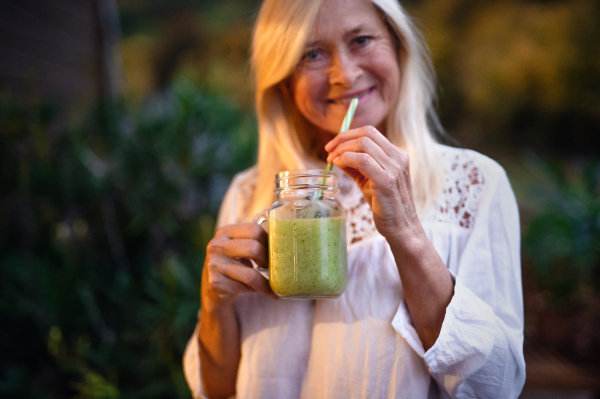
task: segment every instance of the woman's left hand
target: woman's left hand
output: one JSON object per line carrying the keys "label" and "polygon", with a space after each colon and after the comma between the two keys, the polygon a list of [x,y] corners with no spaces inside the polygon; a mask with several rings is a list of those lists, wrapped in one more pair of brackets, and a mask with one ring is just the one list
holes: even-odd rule
{"label": "woman's left hand", "polygon": [[360,128],[349,130],[338,135],[324,147],[329,153],[327,161],[340,168],[356,182],[372,209],[375,226],[382,235],[388,239],[395,238],[401,242],[417,236],[421,226],[414,206],[410,174],[408,153],[393,144],[382,134],[372,126],[365,126]]}
{"label": "woman's left hand", "polygon": [[427,237],[419,221],[413,200],[408,154],[393,144],[371,125],[360,128],[341,133],[326,145],[325,149],[330,153],[327,160],[343,170],[357,183],[371,207],[375,224],[378,230],[387,240],[397,265],[404,291],[404,296],[411,318],[425,350],[433,346],[439,336],[447,307],[453,297],[454,283],[444,263]]}

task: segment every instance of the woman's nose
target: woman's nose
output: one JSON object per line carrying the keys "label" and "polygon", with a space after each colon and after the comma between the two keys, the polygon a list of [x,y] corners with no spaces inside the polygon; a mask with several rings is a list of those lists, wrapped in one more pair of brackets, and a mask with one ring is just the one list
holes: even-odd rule
{"label": "woman's nose", "polygon": [[340,84],[348,87],[352,87],[358,78],[362,74],[362,70],[352,55],[344,52],[340,52],[333,57],[332,64],[330,65],[329,80],[330,85]]}

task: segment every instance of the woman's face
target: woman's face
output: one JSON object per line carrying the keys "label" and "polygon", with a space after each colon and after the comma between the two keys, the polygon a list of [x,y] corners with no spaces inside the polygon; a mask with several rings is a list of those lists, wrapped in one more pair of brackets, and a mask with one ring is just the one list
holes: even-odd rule
{"label": "woman's face", "polygon": [[301,114],[316,127],[335,135],[339,130],[352,98],[359,97],[359,104],[351,126],[356,127],[372,124],[385,134],[385,120],[396,101],[400,85],[400,74],[396,48],[389,31],[372,4],[366,0],[325,0],[318,14],[303,55],[290,80],[290,87],[294,102]]}

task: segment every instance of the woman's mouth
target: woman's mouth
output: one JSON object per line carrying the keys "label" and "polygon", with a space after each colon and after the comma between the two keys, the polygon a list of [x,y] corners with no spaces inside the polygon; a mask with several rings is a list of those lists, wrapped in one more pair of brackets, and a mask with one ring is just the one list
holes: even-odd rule
{"label": "woman's mouth", "polygon": [[375,90],[375,86],[373,86],[365,90],[359,91],[341,96],[330,99],[327,100],[327,102],[335,104],[349,104],[352,100],[354,98],[358,98],[359,100],[370,94]]}

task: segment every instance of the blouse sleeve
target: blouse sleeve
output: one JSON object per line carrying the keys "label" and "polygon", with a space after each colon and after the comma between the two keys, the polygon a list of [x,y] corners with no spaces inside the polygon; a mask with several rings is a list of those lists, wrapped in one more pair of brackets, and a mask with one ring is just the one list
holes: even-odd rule
{"label": "blouse sleeve", "polygon": [[[216,227],[232,224],[240,222],[250,194],[246,191],[253,189],[253,180],[255,173],[255,167],[238,174],[234,178],[227,191],[222,202],[217,220]],[[189,388],[194,399],[206,399],[201,379],[198,334],[198,323],[184,351],[183,363],[184,374]]]}
{"label": "blouse sleeve", "polygon": [[454,398],[518,398],[525,381],[525,364],[523,354],[523,304],[520,259],[520,230],[517,204],[507,176],[499,165],[494,163],[486,168],[487,186],[483,193],[474,226],[456,263],[448,266],[455,280],[454,294],[446,311],[440,334],[434,345],[426,353],[411,323],[406,306],[403,302],[392,323],[395,328],[425,360],[432,376],[446,393]]}

